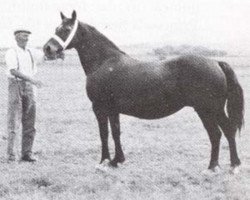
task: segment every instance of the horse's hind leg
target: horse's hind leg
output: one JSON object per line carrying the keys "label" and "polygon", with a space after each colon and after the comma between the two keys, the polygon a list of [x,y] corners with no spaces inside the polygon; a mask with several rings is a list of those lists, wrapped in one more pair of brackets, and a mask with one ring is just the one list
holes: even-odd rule
{"label": "horse's hind leg", "polygon": [[117,163],[121,163],[125,160],[123,151],[121,146],[120,137],[120,125],[119,114],[113,114],[109,116],[110,123],[112,132],[113,140],[114,138],[115,148],[115,154],[114,159],[110,162],[111,166],[117,167]]}
{"label": "horse's hind leg", "polygon": [[110,160],[110,155],[108,147],[108,118],[107,114],[100,109],[96,106],[93,106],[93,109],[96,116],[98,122],[100,135],[102,146],[102,154],[100,164],[106,159]]}
{"label": "horse's hind leg", "polygon": [[219,156],[220,140],[222,134],[218,126],[215,113],[209,110],[197,109],[199,110],[196,110],[204,126],[208,133],[212,148],[211,152],[211,156],[210,163],[208,169],[215,171],[215,168],[220,165],[219,164],[218,160]]}
{"label": "horse's hind leg", "polygon": [[230,155],[231,167],[234,167],[232,168],[239,166],[241,163],[237,153],[236,142],[235,140],[236,130],[237,132],[236,128],[233,127],[225,113],[223,109],[218,116],[218,119],[219,125],[223,131],[226,138],[227,138],[229,145],[230,151]]}

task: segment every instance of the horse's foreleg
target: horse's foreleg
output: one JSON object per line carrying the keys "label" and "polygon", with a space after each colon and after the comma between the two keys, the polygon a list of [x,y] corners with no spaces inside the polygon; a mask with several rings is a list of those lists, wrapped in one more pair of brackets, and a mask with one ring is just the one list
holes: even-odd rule
{"label": "horse's foreleg", "polygon": [[115,154],[114,159],[110,162],[111,166],[117,167],[117,163],[121,163],[125,160],[123,151],[121,146],[120,137],[120,125],[119,114],[113,114],[109,116],[110,123],[111,125],[112,135],[114,140],[115,146]]}
{"label": "horse's foreleg", "polygon": [[208,169],[213,170],[211,171],[216,171],[216,169],[219,165],[218,161],[219,155],[220,139],[222,134],[217,124],[216,115],[215,116],[212,112],[203,110],[196,110],[204,126],[208,133],[212,148],[211,152],[211,156],[210,163]]}
{"label": "horse's foreleg", "polygon": [[108,118],[107,114],[97,107],[93,106],[93,109],[96,116],[98,122],[100,135],[102,146],[102,154],[100,163],[101,163],[106,159],[110,160],[110,155],[108,145]]}

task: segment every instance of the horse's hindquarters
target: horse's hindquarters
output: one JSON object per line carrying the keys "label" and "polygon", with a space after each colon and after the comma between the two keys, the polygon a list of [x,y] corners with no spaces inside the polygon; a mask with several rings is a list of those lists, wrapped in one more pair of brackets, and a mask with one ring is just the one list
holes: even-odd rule
{"label": "horse's hindquarters", "polygon": [[193,57],[187,57],[182,60],[182,70],[180,70],[179,86],[184,97],[187,105],[195,107],[200,107],[207,108],[216,109],[220,107],[225,103],[227,96],[227,87],[226,78],[224,73],[216,61],[210,60],[205,58]]}

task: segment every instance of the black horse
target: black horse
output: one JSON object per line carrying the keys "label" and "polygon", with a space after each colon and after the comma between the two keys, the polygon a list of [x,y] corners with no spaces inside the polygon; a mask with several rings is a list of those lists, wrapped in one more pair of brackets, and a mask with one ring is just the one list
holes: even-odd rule
{"label": "black horse", "polygon": [[[62,23],[56,30],[55,34],[43,47],[45,55],[48,59],[55,59],[61,56],[64,50],[74,48],[77,50],[83,68],[87,77],[87,85],[86,83],[87,94],[92,103],[94,112],[98,122],[102,146],[101,164],[106,159],[110,159],[110,155],[108,145],[108,122],[110,122],[113,137],[115,144],[115,157],[109,162],[113,166],[117,166],[117,163],[121,163],[125,160],[120,140],[120,127],[119,114],[131,115],[139,118],[148,119],[156,119],[171,115],[186,106],[191,106],[196,111],[208,133],[212,147],[210,164],[208,168],[214,171],[218,164],[219,149],[222,132],[224,133],[229,143],[230,151],[231,166],[234,168],[240,165],[240,160],[237,154],[235,137],[237,130],[241,130],[243,123],[244,100],[243,95],[243,91],[232,68],[226,63],[198,56],[189,55],[176,58],[169,61],[155,62],[142,62],[132,58],[121,50],[112,42],[92,26],[78,21],[76,18],[76,12],[73,11],[71,18],[66,18],[61,12]],[[226,105],[227,112],[223,109]]]}

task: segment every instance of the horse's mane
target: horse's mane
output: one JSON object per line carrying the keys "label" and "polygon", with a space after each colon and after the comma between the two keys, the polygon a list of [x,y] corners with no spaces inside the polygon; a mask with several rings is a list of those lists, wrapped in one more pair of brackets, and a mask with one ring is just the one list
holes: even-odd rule
{"label": "horse's mane", "polygon": [[[108,47],[112,49],[116,50],[123,54],[127,54],[121,50],[110,40],[104,35],[100,32],[94,27],[90,25],[80,22],[80,24],[83,28],[83,26],[87,26],[88,31],[91,35],[93,40],[94,40],[103,46]],[[90,42],[92,42],[91,40]]]}

